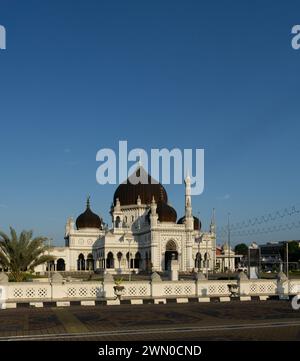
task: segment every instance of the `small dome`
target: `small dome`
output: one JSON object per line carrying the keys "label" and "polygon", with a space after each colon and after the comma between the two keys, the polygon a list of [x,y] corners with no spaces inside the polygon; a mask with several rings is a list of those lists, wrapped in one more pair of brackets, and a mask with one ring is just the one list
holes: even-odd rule
{"label": "small dome", "polygon": [[158,219],[160,222],[171,222],[176,223],[177,218],[177,214],[176,210],[165,202],[161,201],[159,201],[157,205],[157,209]]}
{"label": "small dome", "polygon": [[76,225],[77,229],[87,228],[91,228],[102,229],[102,221],[100,217],[96,214],[91,211],[90,206],[90,199],[88,196],[86,209],[84,213],[80,214],[76,220]]}
{"label": "small dome", "polygon": [[[166,202],[168,201],[167,193],[164,187],[160,183],[155,180],[146,172],[144,168],[140,166],[126,181],[118,186],[114,194],[114,205],[116,205],[117,198],[119,199],[121,206],[128,205],[135,205],[139,196],[142,204],[150,204],[153,196],[156,200],[161,199]],[[145,179],[146,184],[140,183],[134,184],[134,175],[140,179]]]}
{"label": "small dome", "polygon": [[[201,226],[202,226],[201,222],[197,217],[193,216],[194,220],[194,230],[201,230]],[[178,221],[177,224],[184,224],[185,222],[185,216],[181,217]]]}

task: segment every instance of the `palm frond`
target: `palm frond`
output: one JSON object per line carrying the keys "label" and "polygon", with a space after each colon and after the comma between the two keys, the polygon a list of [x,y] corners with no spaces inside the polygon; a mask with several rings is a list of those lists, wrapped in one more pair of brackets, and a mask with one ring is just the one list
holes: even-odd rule
{"label": "palm frond", "polygon": [[21,280],[23,272],[29,269],[33,270],[35,266],[54,260],[54,257],[46,255],[47,247],[45,244],[46,237],[38,237],[32,238],[34,232],[23,230],[18,237],[16,230],[11,227],[10,230],[10,237],[0,230],[0,263],[5,267],[9,268],[12,276],[16,280]]}

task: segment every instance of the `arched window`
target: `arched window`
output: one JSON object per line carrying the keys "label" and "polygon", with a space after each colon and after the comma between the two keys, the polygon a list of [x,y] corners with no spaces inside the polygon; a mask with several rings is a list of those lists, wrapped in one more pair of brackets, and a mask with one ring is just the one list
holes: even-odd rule
{"label": "arched window", "polygon": [[116,228],[120,228],[120,221],[121,223],[120,218],[118,215],[116,218],[115,224]]}
{"label": "arched window", "polygon": [[127,252],[126,257],[127,261],[127,265],[129,269],[129,259],[130,261],[130,268],[133,268],[134,264],[134,259],[132,253],[130,253],[130,258],[129,256],[129,252]]}
{"label": "arched window", "polygon": [[138,252],[135,254],[134,263],[134,268],[135,268],[139,269],[140,267],[141,260],[141,256],[140,252]]}
{"label": "arched window", "polygon": [[57,271],[65,271],[65,263],[64,259],[60,258],[57,260]]}
{"label": "arched window", "polygon": [[79,254],[77,262],[77,267],[78,271],[86,270],[85,269],[85,259],[83,254],[81,254],[83,253]]}
{"label": "arched window", "polygon": [[87,265],[86,265],[87,270],[92,271],[90,270],[94,270],[94,262],[93,255],[90,253],[87,257],[87,262],[86,260]]}
{"label": "arched window", "polygon": [[176,251],[176,244],[173,240],[169,240],[166,245],[166,251]]}
{"label": "arched window", "polygon": [[132,214],[131,219],[132,224],[134,221],[134,216]]}
{"label": "arched window", "polygon": [[50,268],[50,271],[55,271],[55,263],[53,259],[52,261],[48,262],[46,270],[49,271]]}
{"label": "arched window", "polygon": [[109,252],[107,255],[106,264],[106,268],[114,268],[114,257],[112,252]]}
{"label": "arched window", "polygon": [[198,252],[196,255],[195,262],[195,268],[197,268],[199,270],[201,267],[201,262],[202,260],[201,253]]}
{"label": "arched window", "polygon": [[117,255],[118,262],[119,264],[119,268],[121,265],[121,261],[123,256],[122,252],[118,252]]}
{"label": "arched window", "polygon": [[204,255],[203,266],[207,268],[209,268],[209,260],[210,258],[208,253],[205,253]]}

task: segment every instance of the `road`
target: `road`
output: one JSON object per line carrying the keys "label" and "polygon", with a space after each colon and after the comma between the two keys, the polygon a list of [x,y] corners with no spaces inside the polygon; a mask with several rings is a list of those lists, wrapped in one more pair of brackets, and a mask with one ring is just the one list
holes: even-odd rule
{"label": "road", "polygon": [[24,308],[0,310],[0,340],[80,340],[125,341],[148,341],[152,340],[181,341],[232,340],[300,340],[300,311],[293,310],[289,301],[241,302],[236,301],[228,303],[201,303],[154,305],[135,305],[101,306],[89,307],[77,306],[62,308]]}

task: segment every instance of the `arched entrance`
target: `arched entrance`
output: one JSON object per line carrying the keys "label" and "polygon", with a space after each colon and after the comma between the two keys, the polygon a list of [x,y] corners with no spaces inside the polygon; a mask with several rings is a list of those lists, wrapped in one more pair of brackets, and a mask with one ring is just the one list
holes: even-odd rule
{"label": "arched entrance", "polygon": [[91,271],[94,270],[94,261],[92,253],[91,255],[90,253],[87,257],[86,266],[87,270]]}
{"label": "arched entrance", "polygon": [[176,244],[173,240],[169,240],[166,245],[165,258],[165,270],[170,270],[171,262],[171,260],[175,259],[176,261],[178,258],[178,254]]}
{"label": "arched entrance", "polygon": [[109,252],[107,255],[106,264],[106,268],[114,268],[114,257],[112,252]]}
{"label": "arched entrance", "polygon": [[85,259],[83,254],[82,253],[78,256],[77,265],[77,269],[78,271],[82,271],[85,270]]}
{"label": "arched entrance", "polygon": [[65,263],[64,259],[60,258],[57,260],[57,271],[65,271]]}

